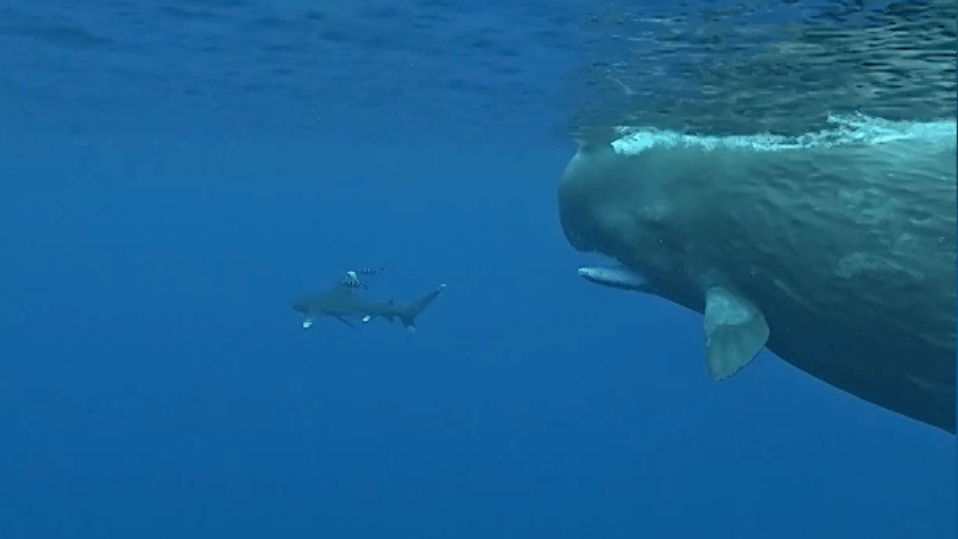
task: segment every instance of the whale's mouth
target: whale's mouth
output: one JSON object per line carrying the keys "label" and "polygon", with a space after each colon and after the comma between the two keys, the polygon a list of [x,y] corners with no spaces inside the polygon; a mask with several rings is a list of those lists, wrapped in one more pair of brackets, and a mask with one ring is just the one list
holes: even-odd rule
{"label": "whale's mouth", "polygon": [[641,274],[624,266],[610,267],[583,266],[578,269],[578,275],[587,280],[594,283],[614,288],[641,291],[645,289],[648,284],[648,280]]}

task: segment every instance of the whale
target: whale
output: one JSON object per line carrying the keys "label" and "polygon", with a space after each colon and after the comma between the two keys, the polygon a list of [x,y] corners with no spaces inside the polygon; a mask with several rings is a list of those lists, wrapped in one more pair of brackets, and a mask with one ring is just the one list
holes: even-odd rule
{"label": "whale", "polygon": [[705,370],[717,382],[743,371],[762,349],[823,382],[870,403],[954,435],[956,423],[956,121],[907,122],[856,116],[831,118],[828,130],[796,136],[754,135],[696,135],[644,127],[618,127],[611,138],[579,142],[558,183],[558,214],[565,239],[578,252],[599,254],[616,261],[616,268],[581,268],[578,273],[591,282],[656,296],[702,315]]}

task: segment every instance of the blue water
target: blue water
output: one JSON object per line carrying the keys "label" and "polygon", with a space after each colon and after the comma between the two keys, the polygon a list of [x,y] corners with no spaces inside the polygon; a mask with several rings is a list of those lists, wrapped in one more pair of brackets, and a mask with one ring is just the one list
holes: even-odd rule
{"label": "blue water", "polygon": [[[765,352],[739,375],[719,385],[708,379],[702,357],[701,318],[663,301],[594,286],[575,275],[585,258],[569,246],[558,223],[555,186],[575,146],[558,132],[577,94],[563,77],[583,61],[588,15],[572,3],[355,2],[347,9],[335,4],[251,0],[63,3],[9,0],[0,7],[0,479],[0,539],[223,537],[630,537],[954,537],[958,502],[955,437],[842,394]],[[348,268],[385,267],[365,296],[409,302],[442,282],[449,286],[417,322],[416,335],[377,320],[358,332],[327,318],[305,332],[288,304],[292,298],[328,287]]]}

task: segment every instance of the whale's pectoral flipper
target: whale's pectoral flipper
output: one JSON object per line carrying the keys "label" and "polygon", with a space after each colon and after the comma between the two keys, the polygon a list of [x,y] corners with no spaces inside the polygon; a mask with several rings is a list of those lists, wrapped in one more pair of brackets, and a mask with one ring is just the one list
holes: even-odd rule
{"label": "whale's pectoral flipper", "polygon": [[706,291],[706,304],[704,316],[704,326],[706,338],[706,361],[710,374],[714,380],[720,380],[732,375],[750,362],[765,345],[769,335],[769,328],[761,311],[750,301],[718,286],[713,286]]}

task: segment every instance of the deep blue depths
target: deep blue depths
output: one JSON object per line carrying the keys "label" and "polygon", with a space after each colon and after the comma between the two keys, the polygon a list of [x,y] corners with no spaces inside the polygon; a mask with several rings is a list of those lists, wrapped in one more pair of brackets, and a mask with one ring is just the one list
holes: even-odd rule
{"label": "deep blue depths", "polygon": [[[585,260],[564,242],[556,215],[555,185],[573,149],[538,122],[549,115],[545,106],[525,117],[513,93],[470,94],[440,115],[405,109],[405,137],[383,129],[384,104],[340,112],[341,130],[287,125],[299,106],[283,93],[271,103],[276,115],[245,116],[242,108],[204,108],[202,94],[181,102],[169,95],[150,113],[148,85],[124,87],[115,106],[97,109],[94,95],[111,96],[110,87],[88,86],[68,100],[21,91],[44,86],[50,65],[23,63],[4,80],[2,139],[0,192],[0,538],[117,537],[756,537],[952,537],[956,534],[955,438],[843,395],[766,354],[738,376],[720,385],[709,382],[703,362],[700,318],[662,301],[595,287],[577,278],[574,269]],[[368,295],[406,301],[444,281],[450,286],[420,320],[417,335],[378,322],[359,333],[327,320],[304,333],[287,301],[332,283],[346,268],[371,265],[387,267]],[[489,106],[515,122],[495,137],[476,126]],[[420,113],[424,124],[471,126],[439,133],[409,121]],[[26,42],[4,39],[5,64]],[[421,89],[415,105],[429,104],[432,90]]]}

